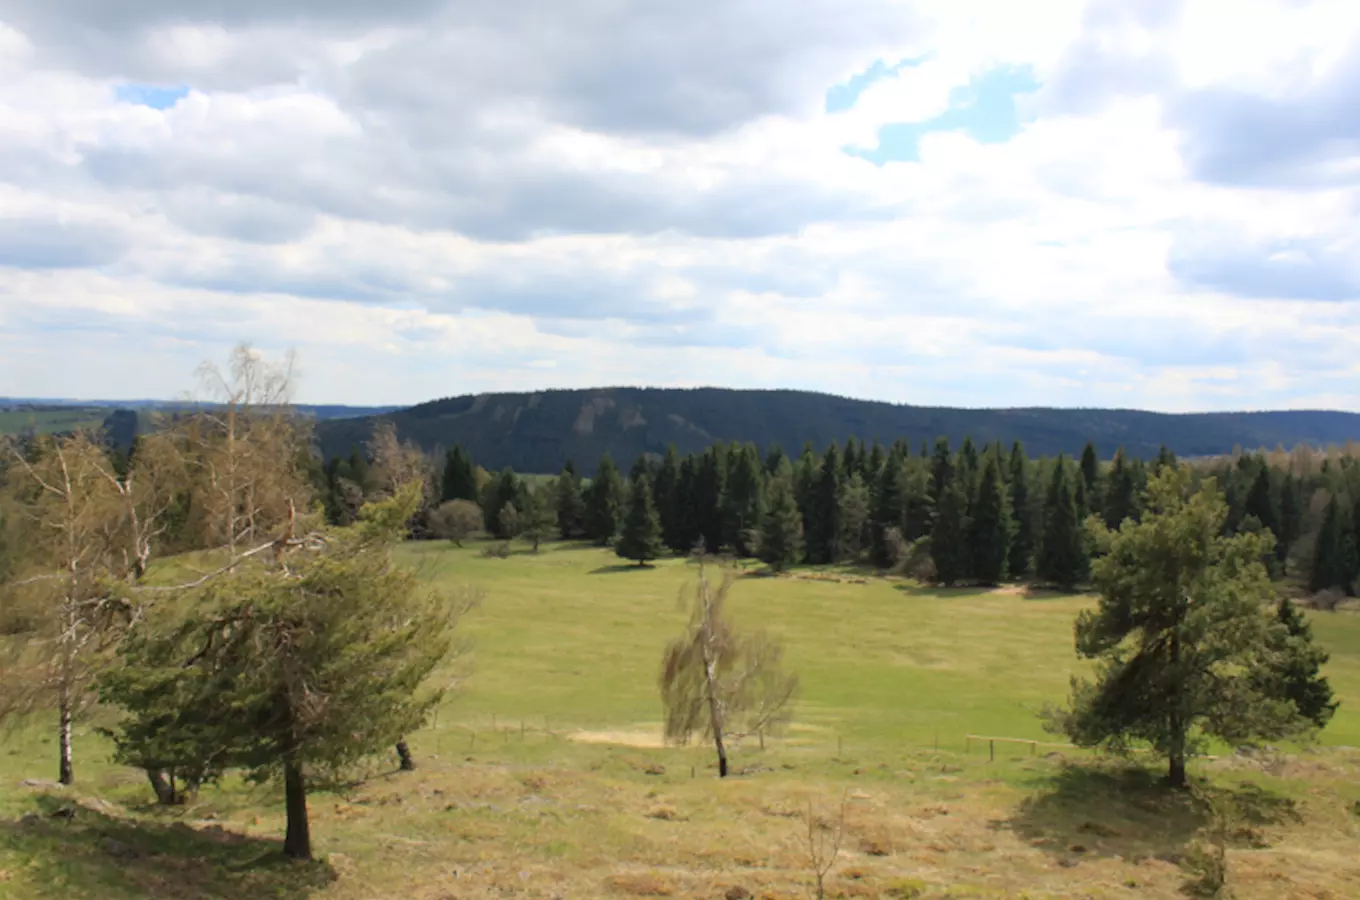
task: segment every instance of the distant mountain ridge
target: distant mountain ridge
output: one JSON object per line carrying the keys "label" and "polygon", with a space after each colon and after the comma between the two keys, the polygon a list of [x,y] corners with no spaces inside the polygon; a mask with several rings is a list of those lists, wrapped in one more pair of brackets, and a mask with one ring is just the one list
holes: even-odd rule
{"label": "distant mountain ridge", "polygon": [[430,451],[461,444],[486,468],[540,473],[557,472],[568,458],[587,474],[606,450],[624,467],[642,453],[663,453],[672,442],[681,453],[698,451],[718,440],[753,442],[763,449],[776,443],[795,456],[808,440],[819,449],[850,437],[887,444],[900,437],[908,438],[915,453],[921,444],[946,435],[956,446],[966,435],[981,443],[1022,441],[1031,454],[1079,453],[1089,439],[1107,459],[1120,446],[1137,456],[1153,457],[1163,443],[1182,456],[1217,455],[1238,448],[1339,444],[1360,437],[1360,414],[1334,411],[1280,411],[1171,414],[1119,409],[969,409],[903,405],[794,390],[610,388],[468,395],[437,400],[373,416],[318,421],[316,436],[326,457],[346,454],[369,438],[376,418],[393,420],[401,436]]}

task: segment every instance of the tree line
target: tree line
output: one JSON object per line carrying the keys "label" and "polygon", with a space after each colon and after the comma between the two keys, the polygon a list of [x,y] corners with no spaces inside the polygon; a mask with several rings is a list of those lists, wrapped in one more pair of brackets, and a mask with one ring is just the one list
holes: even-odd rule
{"label": "tree line", "polygon": [[[902,570],[933,583],[994,585],[1019,580],[1068,590],[1090,582],[1093,562],[1103,551],[1101,533],[1141,519],[1148,480],[1179,461],[1168,449],[1146,462],[1119,449],[1107,460],[1089,443],[1079,457],[1031,457],[1020,443],[977,445],[967,437],[954,449],[944,437],[914,450],[906,440],[866,443],[853,438],[818,451],[807,444],[796,458],[775,446],[762,454],[754,444],[719,442],[696,454],[643,454],[625,474],[607,453],[597,462],[593,479],[584,480],[570,461],[555,478],[526,479],[510,469],[488,474],[459,446],[424,466],[432,503],[413,525],[413,534],[461,539],[478,529],[499,538],[590,540],[640,562],[702,548],[763,560],[776,570],[799,564],[863,563]],[[1349,448],[1320,451],[1304,447],[1189,461],[1196,484],[1212,478],[1225,496],[1224,534],[1269,534],[1268,570],[1273,578],[1297,578],[1311,590],[1353,593],[1360,566],[1360,457]],[[345,522],[365,495],[370,462],[357,447],[349,457],[327,461],[320,484],[332,521]]]}

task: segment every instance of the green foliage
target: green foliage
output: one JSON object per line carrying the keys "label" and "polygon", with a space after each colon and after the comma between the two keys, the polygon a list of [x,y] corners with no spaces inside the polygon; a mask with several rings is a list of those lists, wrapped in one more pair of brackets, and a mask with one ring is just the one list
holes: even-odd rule
{"label": "green foliage", "polygon": [[971,554],[968,542],[969,532],[969,522],[967,512],[967,501],[962,484],[958,480],[952,479],[943,486],[931,534],[931,556],[935,566],[937,581],[948,586],[968,577],[971,560]]}
{"label": "green foliage", "polygon": [[1120,447],[1116,454],[1108,475],[1103,507],[1104,522],[1110,530],[1118,530],[1125,519],[1136,519],[1138,515],[1138,488],[1135,471],[1127,457],[1124,448]]}
{"label": "green foliage", "polygon": [[1212,479],[1193,492],[1189,471],[1167,466],[1149,483],[1146,514],[1141,522],[1126,521],[1112,541],[1109,554],[1096,562],[1094,580],[1100,595],[1098,610],[1080,613],[1074,630],[1079,655],[1101,661],[1095,681],[1073,679],[1071,708],[1054,714],[1051,722],[1066,732],[1075,744],[1123,750],[1134,740],[1145,741],[1170,760],[1170,781],[1185,784],[1185,760],[1207,736],[1240,743],[1295,734],[1304,724],[1296,708],[1274,688],[1281,665],[1278,641],[1272,638],[1272,620],[1262,606],[1274,593],[1260,556],[1268,548],[1267,537],[1243,534],[1225,538],[1226,502]]}
{"label": "green foliage", "polygon": [[540,542],[551,538],[558,530],[558,517],[552,500],[556,494],[556,485],[550,484],[531,491],[526,491],[523,500],[525,507],[519,514],[519,537],[532,542],[534,553],[538,551]]}
{"label": "green foliage", "polygon": [[893,564],[892,553],[888,538],[889,532],[895,528],[901,531],[905,512],[904,501],[904,484],[906,477],[906,462],[896,446],[879,470],[874,499],[872,522],[873,540],[872,551],[873,563],[883,569]]}
{"label": "green foliage", "polygon": [[1043,534],[1036,562],[1036,576],[1042,582],[1070,591],[1087,576],[1089,566],[1082,523],[1078,511],[1065,459],[1059,455],[1053,470],[1044,507]]}
{"label": "green foliage", "polygon": [[856,471],[842,486],[838,497],[837,522],[838,531],[836,555],[837,560],[858,561],[866,545],[870,521],[870,493],[860,473]]}
{"label": "green foliage", "polygon": [[571,460],[567,460],[557,480],[555,501],[559,533],[565,539],[574,539],[582,536],[585,531],[585,500],[582,492],[581,481]]}
{"label": "green foliage", "polygon": [[1324,510],[1322,523],[1316,538],[1313,560],[1309,580],[1309,589],[1315,593],[1330,589],[1336,589],[1351,593],[1360,567],[1355,537],[1349,513],[1340,504],[1334,494]]}
{"label": "green foliage", "polygon": [[1011,506],[997,456],[989,453],[984,464],[969,526],[969,541],[972,558],[972,576],[984,585],[998,585],[1008,574],[1007,562],[1012,535]]}
{"label": "green foliage", "polygon": [[1089,442],[1085,445],[1080,459],[1079,468],[1081,479],[1081,486],[1084,502],[1078,505],[1082,518],[1089,514],[1103,509],[1100,478],[1099,458],[1094,444]]}
{"label": "green foliage", "polygon": [[1319,670],[1330,659],[1326,651],[1314,644],[1310,625],[1300,610],[1286,597],[1280,601],[1276,617],[1282,627],[1271,631],[1271,648],[1276,655],[1278,663],[1266,672],[1270,679],[1262,688],[1285,698],[1292,704],[1303,719],[1320,729],[1326,726],[1338,707],[1327,679]]}
{"label": "green foliage", "polygon": [[681,522],[682,517],[678,492],[680,481],[680,465],[675,445],[671,444],[668,448],[653,484],[653,498],[660,520],[663,540],[667,547],[674,549],[680,544]]}
{"label": "green foliage", "polygon": [[478,497],[475,469],[472,459],[460,446],[454,446],[447,454],[442,478],[440,499],[445,502],[456,500],[476,501]]}
{"label": "green foliage", "polygon": [[606,454],[600,461],[595,476],[585,494],[584,522],[586,535],[600,545],[606,545],[614,539],[619,530],[623,503],[623,483],[618,470],[610,456]]}
{"label": "green foliage", "polygon": [[808,558],[811,563],[833,563],[838,556],[841,473],[840,453],[833,442],[825,453],[812,490],[805,526]]}
{"label": "green foliage", "polygon": [[[443,693],[426,679],[452,649],[453,631],[463,605],[421,589],[414,574],[393,565],[390,551],[420,499],[415,488],[383,503],[366,507],[360,524],[332,535],[326,551],[290,560],[288,573],[248,566],[210,583],[185,611],[156,610],[118,647],[121,665],[102,674],[99,684],[101,698],[125,713],[111,732],[119,760],[138,765],[154,764],[209,779],[227,768],[241,768],[255,782],[283,778],[289,782],[290,853],[306,857],[305,786],[334,783],[355,763],[421,726]],[[302,823],[295,822],[297,789],[303,790]],[[301,832],[303,845],[290,840]]]}
{"label": "green foliage", "polygon": [[631,484],[629,495],[629,506],[615,550],[618,556],[635,561],[640,565],[660,557],[664,551],[659,518],[652,499],[652,487],[647,475],[643,474]]}
{"label": "green foliage", "polygon": [[1007,559],[1009,576],[1018,579],[1024,577],[1028,572],[1033,559],[1035,543],[1034,522],[1030,507],[1030,467],[1028,458],[1021,443],[1017,442],[1012,447],[1009,462],[1009,489],[1011,506],[1012,536]]}
{"label": "green foliage", "polygon": [[760,559],[768,564],[775,571],[780,571],[798,561],[802,553],[803,535],[803,524],[797,506],[789,476],[781,475],[770,479],[758,546]]}
{"label": "green foliage", "polygon": [[463,499],[455,499],[443,503],[431,512],[428,518],[429,529],[435,536],[450,541],[457,546],[461,546],[463,541],[483,526],[482,512],[476,503]]}
{"label": "green foliage", "polygon": [[764,479],[761,460],[754,444],[734,447],[729,454],[725,493],[723,498],[726,523],[726,544],[732,547],[738,556],[753,556],[749,535],[759,527],[764,490]]}

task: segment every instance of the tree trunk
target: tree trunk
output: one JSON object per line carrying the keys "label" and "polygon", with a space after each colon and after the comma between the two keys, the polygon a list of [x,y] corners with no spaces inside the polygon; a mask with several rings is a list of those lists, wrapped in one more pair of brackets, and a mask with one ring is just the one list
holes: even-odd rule
{"label": "tree trunk", "polygon": [[312,860],[308,817],[306,788],[303,773],[296,761],[288,760],[284,766],[287,823],[284,847],[284,854],[292,859]]}
{"label": "tree trunk", "polygon": [[1180,686],[1181,674],[1179,670],[1181,653],[1179,627],[1177,626],[1171,640],[1171,657],[1173,678],[1176,679],[1171,700],[1170,725],[1171,736],[1169,758],[1168,784],[1174,788],[1183,788],[1187,785],[1186,774],[1186,728],[1183,716]]}
{"label": "tree trunk", "polygon": [[403,739],[397,742],[396,749],[400,761],[399,768],[403,771],[414,771],[415,765],[409,747],[406,741]]}
{"label": "tree trunk", "polygon": [[163,770],[150,768],[145,771],[149,781],[156,795],[158,803],[162,805],[173,805],[176,800],[174,788],[167,780]]}
{"label": "tree trunk", "polygon": [[68,684],[64,678],[61,688],[59,711],[59,739],[60,757],[58,782],[63,785],[69,785],[73,784],[72,729],[72,715]]}
{"label": "tree trunk", "polygon": [[728,761],[725,746],[721,732],[715,732],[714,738],[719,762],[719,772],[720,778],[725,778],[728,774]]}

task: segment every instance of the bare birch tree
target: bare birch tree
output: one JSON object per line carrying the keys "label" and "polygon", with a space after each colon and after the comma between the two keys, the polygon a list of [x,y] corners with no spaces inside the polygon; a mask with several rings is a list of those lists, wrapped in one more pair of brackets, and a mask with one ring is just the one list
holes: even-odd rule
{"label": "bare birch tree", "polygon": [[687,743],[696,732],[715,742],[720,778],[728,775],[728,746],[741,738],[774,730],[789,719],[790,703],[798,687],[797,677],[781,670],[782,647],[760,630],[743,635],[736,632],[726,618],[725,603],[734,580],[730,570],[724,570],[720,584],[715,588],[709,583],[702,560],[697,585],[681,593],[681,603],[689,607],[690,621],[684,633],[669,644],[663,657],[660,684],[665,719],[664,738],[673,743]]}

